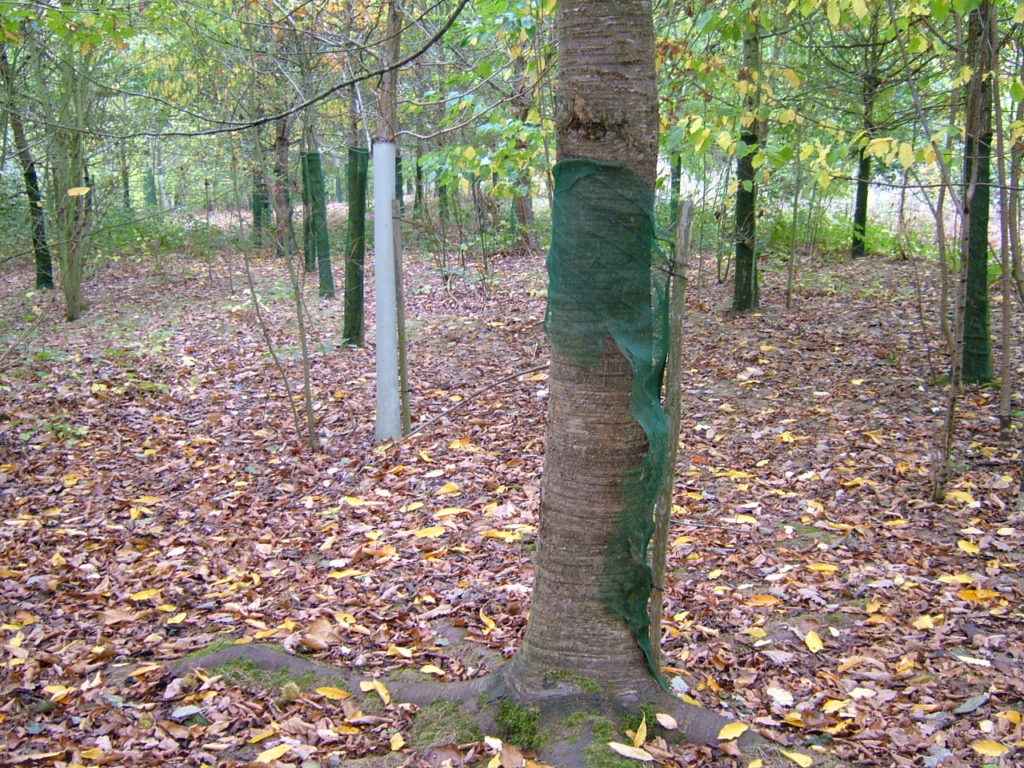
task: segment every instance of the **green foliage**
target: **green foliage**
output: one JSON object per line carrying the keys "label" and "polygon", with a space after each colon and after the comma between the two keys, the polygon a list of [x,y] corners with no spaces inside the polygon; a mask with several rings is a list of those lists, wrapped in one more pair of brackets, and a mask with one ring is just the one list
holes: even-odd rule
{"label": "green foliage", "polygon": [[499,735],[503,740],[525,749],[537,750],[540,746],[541,738],[539,727],[539,711],[509,700],[504,699],[499,702],[496,719],[500,730]]}

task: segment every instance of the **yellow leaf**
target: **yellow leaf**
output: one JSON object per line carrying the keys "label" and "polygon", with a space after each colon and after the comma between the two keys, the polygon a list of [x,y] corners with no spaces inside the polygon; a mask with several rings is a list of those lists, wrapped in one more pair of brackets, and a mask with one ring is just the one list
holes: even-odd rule
{"label": "yellow leaf", "polygon": [[901,142],[898,153],[899,161],[903,168],[909,168],[915,163],[915,154],[912,145],[906,142]]}
{"label": "yellow leaf", "polygon": [[996,713],[995,717],[997,718],[1006,720],[1016,725],[1020,725],[1022,721],[1022,717],[1020,712],[1015,710],[1007,710]]}
{"label": "yellow leaf", "polygon": [[646,714],[643,712],[641,723],[638,727],[632,739],[634,746],[639,748],[642,747],[646,740],[647,736],[647,731]]}
{"label": "yellow leaf", "polygon": [[734,516],[734,520],[738,523],[743,523],[753,525],[758,525],[758,520],[754,517],[747,514],[739,514]]}
{"label": "yellow leaf", "polygon": [[957,543],[958,548],[968,554],[979,554],[980,548],[972,542],[965,540],[959,540]]}
{"label": "yellow leaf", "polygon": [[442,486],[435,494],[439,496],[457,494],[460,490],[460,486],[452,481]]}
{"label": "yellow leaf", "polygon": [[1000,757],[1011,750],[1001,743],[989,740],[977,741],[971,745],[972,750],[981,755],[992,757]]}
{"label": "yellow leaf", "polygon": [[804,639],[806,645],[812,653],[817,653],[824,648],[823,642],[817,632],[812,630],[807,633]]}
{"label": "yellow leaf", "polygon": [[162,590],[154,588],[140,591],[131,594],[130,599],[137,602],[147,600],[157,596],[161,593]]}
{"label": "yellow leaf", "polygon": [[969,602],[987,602],[999,596],[999,592],[987,589],[965,589],[957,592],[957,597],[962,600]]}
{"label": "yellow leaf", "polygon": [[344,690],[336,687],[328,686],[324,686],[316,689],[316,692],[328,699],[337,701],[344,700],[350,697],[351,694]]}
{"label": "yellow leaf", "polygon": [[395,733],[390,738],[390,747],[392,751],[400,751],[405,745],[405,739],[401,733]]}
{"label": "yellow leaf", "polygon": [[66,558],[58,552],[53,555],[50,560],[51,565],[57,567],[62,566],[66,564]]}
{"label": "yellow leaf", "polygon": [[495,621],[484,613],[483,609],[480,609],[479,614],[480,617],[485,626],[484,635],[488,634],[497,628]]}
{"label": "yellow leaf", "polygon": [[247,743],[252,744],[256,744],[278,733],[278,729],[271,727],[255,734],[247,739]]}
{"label": "yellow leaf", "polygon": [[835,574],[840,569],[837,565],[829,563],[816,562],[808,565],[807,568],[810,570],[823,573],[830,575]]}
{"label": "yellow leaf", "polygon": [[414,532],[414,536],[417,538],[427,538],[431,539],[436,538],[446,533],[446,528],[442,526],[432,526],[430,527],[423,528]]}
{"label": "yellow leaf", "polygon": [[752,626],[741,631],[756,639],[762,639],[767,637],[767,633],[762,627]]}
{"label": "yellow leaf", "polygon": [[763,759],[758,758],[748,763],[747,768],[763,768]]}
{"label": "yellow leaf", "polygon": [[930,630],[936,628],[933,619],[930,615],[921,615],[913,623],[914,628],[921,630]]}
{"label": "yellow leaf", "polygon": [[867,9],[865,0],[852,0],[852,10],[859,19],[863,19],[867,14]]}
{"label": "yellow leaf", "polygon": [[265,764],[269,764],[280,758],[292,749],[292,745],[288,744],[282,744],[263,751],[256,757],[255,762]]}
{"label": "yellow leaf", "polygon": [[747,731],[749,727],[745,724],[737,722],[730,722],[721,728],[718,734],[718,739],[724,741],[730,741],[739,738],[743,733]]}
{"label": "yellow leaf", "polygon": [[169,617],[165,623],[172,625],[181,624],[187,617],[187,612],[179,612],[173,616]]}
{"label": "yellow leaf", "polygon": [[812,758],[801,753],[780,749],[779,751],[786,757],[803,768],[809,768],[814,762]]}
{"label": "yellow leaf", "polygon": [[74,197],[79,197],[88,194],[91,188],[87,186],[81,186],[79,187],[74,187],[67,190],[67,196]]}
{"label": "yellow leaf", "polygon": [[956,491],[951,491],[946,494],[946,499],[965,504],[972,504],[976,502],[971,492],[963,491],[954,490]]}
{"label": "yellow leaf", "polygon": [[822,711],[828,714],[834,713],[844,708],[849,702],[849,700],[826,699],[822,706]]}
{"label": "yellow leaf", "polygon": [[620,755],[635,760],[647,762],[654,761],[654,757],[649,753],[644,750],[633,746],[612,741],[607,743],[611,749]]}
{"label": "yellow leaf", "polygon": [[840,19],[840,12],[837,0],[828,0],[826,11],[828,20],[833,27],[838,26]]}
{"label": "yellow leaf", "polygon": [[438,518],[450,517],[469,512],[468,509],[457,507],[446,507],[434,513],[434,516]]}
{"label": "yellow leaf", "polygon": [[420,672],[426,674],[431,674],[439,676],[442,676],[446,673],[442,669],[432,664],[427,664],[420,667]]}
{"label": "yellow leaf", "polygon": [[340,571],[332,571],[327,574],[327,578],[334,579],[339,579],[363,575],[365,573],[359,569],[351,568]]}
{"label": "yellow leaf", "polygon": [[360,681],[360,689],[365,692],[375,691],[385,705],[389,705],[391,701],[391,697],[387,688],[378,680]]}
{"label": "yellow leaf", "polygon": [[82,751],[80,754],[83,759],[96,760],[100,758],[105,754],[103,750],[97,747],[95,747]]}
{"label": "yellow leaf", "polygon": [[500,531],[491,529],[483,532],[481,535],[486,538],[492,538],[499,539],[507,543],[511,543],[522,540],[521,534],[517,531]]}
{"label": "yellow leaf", "polygon": [[1017,24],[1024,23],[1024,3],[1018,7],[1013,18],[1013,23]]}
{"label": "yellow leaf", "polygon": [[405,658],[412,658],[413,654],[412,650],[408,648],[402,647],[392,644],[387,650],[388,654]]}
{"label": "yellow leaf", "polygon": [[748,598],[745,602],[748,606],[757,607],[769,607],[777,605],[782,601],[772,595],[766,594],[757,594]]}
{"label": "yellow leaf", "polygon": [[947,584],[952,584],[969,585],[975,582],[974,578],[966,574],[960,573],[962,574],[945,574],[938,577],[938,581]]}
{"label": "yellow leaf", "polygon": [[787,68],[782,73],[785,79],[795,88],[800,88],[802,81],[799,76],[793,69]]}

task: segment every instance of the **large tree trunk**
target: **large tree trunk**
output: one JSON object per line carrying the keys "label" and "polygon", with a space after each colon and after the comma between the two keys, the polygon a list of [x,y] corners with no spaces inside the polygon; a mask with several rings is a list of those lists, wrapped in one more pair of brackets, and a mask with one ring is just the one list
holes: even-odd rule
{"label": "large tree trunk", "polygon": [[987,266],[989,244],[988,237],[990,198],[990,161],[992,137],[992,93],[990,80],[993,58],[992,42],[988,33],[993,7],[992,0],[984,0],[980,6],[970,13],[968,31],[968,48],[973,76],[968,84],[967,105],[967,126],[964,150],[964,171],[965,239],[963,251],[967,274],[964,316],[963,379],[964,383],[982,383],[992,379]]}
{"label": "large tree trunk", "polygon": [[[510,672],[510,683],[520,696],[541,695],[551,676],[564,669],[610,686],[625,700],[641,694],[653,679],[634,631],[607,606],[603,597],[610,540],[618,535],[624,503],[624,477],[640,468],[648,442],[629,405],[634,380],[629,362],[607,334],[597,363],[588,367],[574,360],[557,343],[553,345],[539,544],[530,621],[523,644]],[[559,3],[558,16],[560,78],[556,110],[558,159],[581,158],[620,164],[639,177],[653,195],[657,149],[658,116],[655,89],[651,6],[647,0],[590,0],[586,3]],[[598,281],[607,279],[593,253],[565,248],[551,254],[550,272],[587,275]],[[605,223],[590,210],[564,212],[586,239],[586,227]],[[550,319],[552,327],[571,322],[579,307],[562,307]],[[633,255],[642,273],[650,263],[650,242]]]}

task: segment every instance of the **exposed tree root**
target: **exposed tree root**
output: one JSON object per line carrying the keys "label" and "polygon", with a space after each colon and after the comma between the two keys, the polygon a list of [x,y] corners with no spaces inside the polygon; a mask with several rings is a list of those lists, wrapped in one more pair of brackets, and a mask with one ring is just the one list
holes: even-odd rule
{"label": "exposed tree root", "polygon": [[[594,768],[594,754],[611,754],[604,742],[608,740],[608,729],[614,725],[616,739],[623,740],[622,724],[645,710],[672,715],[679,729],[667,730],[650,721],[647,726],[650,737],[660,736],[669,742],[682,742],[719,747],[718,733],[729,720],[719,714],[682,701],[663,690],[652,678],[648,687],[625,698],[584,679],[550,679],[539,689],[524,690],[515,677],[514,661],[481,678],[462,682],[445,683],[429,681],[387,681],[394,700],[425,707],[440,701],[456,702],[477,720],[482,733],[501,736],[508,728],[499,715],[503,702],[511,702],[533,719],[537,741],[534,745],[541,763],[561,768]],[[342,681],[356,690],[361,677],[341,668],[308,660],[269,646],[248,644],[225,647],[204,655],[180,659],[170,665],[179,676],[201,667],[208,669],[244,660],[267,672],[286,672],[293,677],[310,676],[320,679]],[[761,757],[764,767],[795,765],[780,754],[776,745],[750,730],[734,742],[747,760]],[[815,766],[839,766],[840,762],[815,755]],[[516,734],[505,734],[505,738],[513,744]]]}

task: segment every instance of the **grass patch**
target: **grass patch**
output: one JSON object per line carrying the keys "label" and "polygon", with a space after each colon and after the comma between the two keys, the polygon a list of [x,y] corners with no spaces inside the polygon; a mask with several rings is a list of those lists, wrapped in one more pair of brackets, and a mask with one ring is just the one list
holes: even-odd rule
{"label": "grass patch", "polygon": [[457,702],[438,700],[420,709],[413,718],[410,728],[409,746],[417,750],[426,750],[448,745],[465,744],[482,740],[483,736],[475,719]]}
{"label": "grass patch", "polygon": [[566,670],[558,670],[549,674],[552,680],[573,685],[579,690],[584,693],[597,694],[600,690],[600,686],[592,679],[587,677],[576,671]]}
{"label": "grass patch", "polygon": [[210,669],[211,673],[221,676],[228,685],[246,688],[255,688],[285,692],[294,686],[300,690],[311,689],[321,678],[309,671],[294,677],[288,669],[272,670],[265,670],[252,661],[243,658],[231,661]]}

